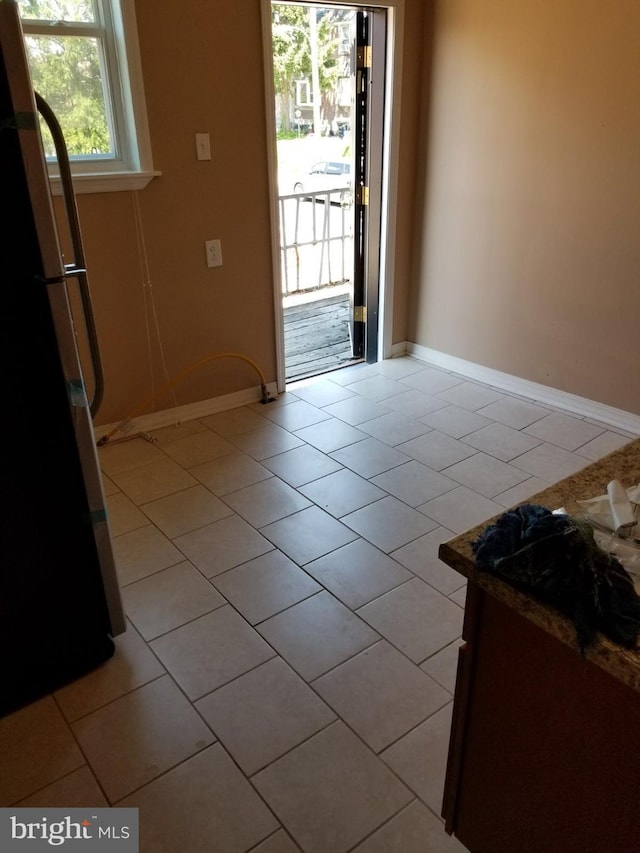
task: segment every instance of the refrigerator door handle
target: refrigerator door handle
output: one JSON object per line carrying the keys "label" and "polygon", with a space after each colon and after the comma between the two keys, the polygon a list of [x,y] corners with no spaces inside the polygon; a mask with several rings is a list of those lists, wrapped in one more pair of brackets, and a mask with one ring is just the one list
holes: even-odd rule
{"label": "refrigerator door handle", "polygon": [[42,96],[35,92],[35,100],[38,111],[49,128],[55,147],[59,170],[66,216],[74,257],[74,264],[65,265],[65,276],[77,278],[84,322],[87,335],[94,383],[93,394],[89,408],[93,419],[101,404],[104,391],[104,380],[96,326],[93,312],[82,239],[68,154],[63,133],[55,114]]}

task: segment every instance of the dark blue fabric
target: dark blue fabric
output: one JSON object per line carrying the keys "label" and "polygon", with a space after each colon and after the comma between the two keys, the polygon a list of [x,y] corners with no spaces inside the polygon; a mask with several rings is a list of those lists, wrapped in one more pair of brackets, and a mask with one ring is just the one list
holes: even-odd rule
{"label": "dark blue fabric", "polygon": [[636,592],[631,578],[616,558],[599,548],[593,537],[593,529],[586,521],[563,514],[554,514],[543,506],[524,504],[502,514],[493,525],[488,526],[472,545],[478,569],[490,572],[560,609],[574,621],[578,643],[582,651],[593,642],[598,629],[626,647],[635,647],[640,629],[640,598]]}
{"label": "dark blue fabric", "polygon": [[508,511],[499,517],[496,523],[486,528],[479,540],[473,544],[477,564],[479,568],[492,569],[498,559],[510,556],[518,550],[547,536],[561,534],[571,528],[571,520],[568,515],[554,514],[545,507],[532,504],[524,504]]}

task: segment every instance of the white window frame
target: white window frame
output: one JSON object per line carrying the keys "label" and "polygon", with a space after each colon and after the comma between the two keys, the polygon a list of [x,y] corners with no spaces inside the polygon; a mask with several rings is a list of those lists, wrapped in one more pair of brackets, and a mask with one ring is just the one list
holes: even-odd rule
{"label": "white window frame", "polygon": [[[98,25],[104,29],[104,54],[112,105],[107,105],[108,112],[113,105],[112,121],[116,158],[105,160],[75,159],[70,163],[76,193],[92,193],[142,189],[153,177],[162,174],[153,169],[152,155],[146,108],[134,5],[130,0],[96,0],[100,17]],[[70,37],[77,33],[71,25],[41,27],[22,18],[24,35],[35,34],[45,35],[60,32]],[[48,164],[54,195],[61,192],[57,162]]]}

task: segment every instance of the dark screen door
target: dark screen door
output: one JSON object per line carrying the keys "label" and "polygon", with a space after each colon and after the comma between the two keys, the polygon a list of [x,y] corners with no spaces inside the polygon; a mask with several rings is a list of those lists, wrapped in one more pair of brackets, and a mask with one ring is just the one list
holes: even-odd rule
{"label": "dark screen door", "polygon": [[354,132],[354,259],[352,327],[353,356],[372,362],[377,360],[380,249],[383,126],[384,104],[384,76],[386,41],[386,14],[384,10],[368,10],[358,9],[356,25],[355,111]]}

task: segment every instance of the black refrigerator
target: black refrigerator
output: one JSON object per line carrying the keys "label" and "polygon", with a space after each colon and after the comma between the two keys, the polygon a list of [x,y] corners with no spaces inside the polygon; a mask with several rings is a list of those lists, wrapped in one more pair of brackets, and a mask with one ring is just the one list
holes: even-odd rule
{"label": "black refrigerator", "polygon": [[[70,309],[69,290],[86,271],[63,258],[20,23],[16,3],[0,0],[0,196],[3,208],[0,229],[0,453],[0,717],[56,689],[100,665],[114,653],[113,637],[123,632],[125,627],[91,415],[78,353],[78,331]],[[66,199],[67,206],[75,206],[75,199]]]}

